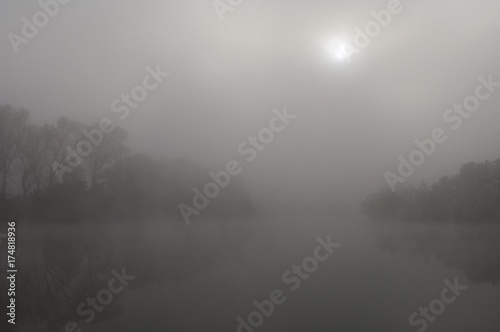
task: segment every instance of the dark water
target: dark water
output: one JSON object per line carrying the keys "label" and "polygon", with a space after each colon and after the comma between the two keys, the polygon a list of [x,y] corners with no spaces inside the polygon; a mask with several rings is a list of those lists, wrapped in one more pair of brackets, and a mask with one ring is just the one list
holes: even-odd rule
{"label": "dark water", "polygon": [[[39,322],[17,327],[19,331],[47,331],[47,324],[55,328],[75,319],[82,331],[237,331],[237,316],[246,319],[256,308],[252,302],[269,299],[272,291],[279,288],[286,298],[285,302],[275,306],[274,311],[255,331],[395,331],[418,331],[423,325],[410,326],[409,316],[439,298],[447,280],[469,286],[451,303],[445,305],[444,311],[428,324],[425,331],[500,331],[500,287],[495,286],[500,273],[499,246],[500,232],[490,226],[472,227],[433,226],[404,227],[397,223],[374,223],[357,214],[333,215],[313,213],[290,217],[276,216],[234,222],[230,227],[209,221],[204,226],[153,222],[132,226],[102,226],[68,227],[47,231],[32,228],[19,233],[19,238],[36,239],[36,255],[26,255],[26,269],[41,274],[47,264],[64,280],[52,287],[54,299],[42,294],[45,286],[38,285],[38,300],[50,309],[25,312],[26,317],[41,318]],[[109,271],[124,268],[136,277],[89,325],[74,313],[77,304],[89,295],[94,297],[112,276]],[[294,291],[282,279],[283,273],[313,254],[319,237],[326,239],[328,235],[340,245],[325,261],[319,262],[316,270]],[[57,291],[62,285],[67,289],[67,299]],[[38,279],[56,283],[57,277],[45,279],[39,274]],[[30,288],[31,303],[36,297]]]}

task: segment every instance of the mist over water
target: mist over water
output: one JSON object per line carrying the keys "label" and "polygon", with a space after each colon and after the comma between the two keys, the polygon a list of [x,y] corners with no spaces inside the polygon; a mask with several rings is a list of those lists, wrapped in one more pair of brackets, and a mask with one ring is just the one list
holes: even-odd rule
{"label": "mist over water", "polygon": [[0,330],[80,332],[109,331],[274,331],[467,331],[496,332],[500,326],[500,223],[499,91],[500,87],[499,3],[493,0],[459,1],[358,0],[312,1],[259,0],[173,1],[75,1],[49,0],[16,2],[0,1],[0,198]]}
{"label": "mist over water", "polygon": [[[500,275],[498,271],[498,251],[475,239],[463,239],[458,233],[476,234],[478,230],[450,227],[440,227],[438,232],[452,239],[443,244],[442,239],[432,238],[436,227],[430,225],[404,231],[403,227],[388,223],[373,225],[364,217],[356,213],[336,214],[318,211],[314,213],[291,216],[278,214],[246,220],[244,228],[225,230],[221,237],[221,227],[213,220],[185,236],[179,237],[179,225],[161,222],[147,222],[133,229],[135,233],[141,234],[140,239],[132,245],[127,230],[132,226],[81,227],[78,238],[92,237],[95,231],[108,235],[106,252],[97,253],[96,262],[104,271],[108,268],[123,265],[122,256],[126,251],[127,271],[138,277],[130,283],[130,289],[116,301],[116,313],[103,322],[88,325],[80,320],[79,324],[83,331],[134,331],[138,329],[196,331],[212,330],[233,331],[238,327],[237,317],[246,317],[256,309],[253,302],[267,300],[274,289],[281,289],[287,298],[258,329],[265,331],[310,329],[320,331],[334,327],[347,330],[370,329],[376,331],[402,331],[414,329],[408,322],[409,315],[441,295],[444,280],[458,279],[460,284],[469,288],[432,323],[432,328],[438,330],[470,331],[480,322],[483,331],[494,331],[500,322],[495,312],[500,300],[499,289],[495,286]],[[325,239],[329,236],[340,245],[326,261],[319,263],[317,270],[294,291],[283,280],[283,273],[312,255],[319,237]],[[443,258],[434,248],[442,246],[449,249],[462,248],[463,253],[457,256],[450,253]],[[468,258],[476,262],[465,271],[460,262]],[[75,235],[75,229],[69,228],[63,230],[69,238]],[[172,252],[186,261],[173,260]],[[24,327],[19,331],[33,331],[34,327]],[[37,231],[32,236],[38,238],[45,233]],[[245,240],[241,239],[241,229],[245,229]],[[485,270],[493,270],[495,279],[487,279],[493,275]],[[419,237],[426,244],[418,247]],[[105,268],[100,260],[107,261]],[[422,237],[425,232],[430,236]]]}

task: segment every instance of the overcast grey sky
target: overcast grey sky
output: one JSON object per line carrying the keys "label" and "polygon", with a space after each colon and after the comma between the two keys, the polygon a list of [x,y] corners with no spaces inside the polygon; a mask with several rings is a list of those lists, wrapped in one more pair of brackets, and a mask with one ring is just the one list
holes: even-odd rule
{"label": "overcast grey sky", "polygon": [[[397,169],[399,154],[407,156],[415,147],[413,140],[428,137],[434,128],[446,126],[442,119],[444,111],[474,92],[478,76],[487,77],[490,73],[500,81],[500,3],[495,0],[436,0],[402,1],[404,8],[368,47],[352,57],[351,63],[334,60],[324,47],[331,39],[352,42],[355,26],[363,27],[371,18],[370,11],[386,9],[388,1],[320,1],[244,0],[221,21],[210,0],[188,1],[72,0],[15,54],[7,35],[10,31],[21,35],[22,16],[30,17],[41,9],[36,1],[0,1],[0,103],[29,109],[35,122],[55,122],[60,115],[90,123],[109,116],[127,130],[134,150],[170,157],[186,156],[215,170],[222,169],[227,161],[238,158],[237,145],[267,125],[274,107],[287,109],[298,117],[252,163],[244,164],[242,176],[256,199],[300,200],[304,196],[324,202],[339,201],[341,197],[358,198],[386,185],[383,174]],[[457,171],[462,162],[499,158],[500,93],[496,93],[456,131],[449,131],[449,140],[410,177],[416,182],[422,178],[432,181],[438,176]],[[142,82],[147,66],[157,66],[172,74],[123,121],[110,111],[112,101]]]}

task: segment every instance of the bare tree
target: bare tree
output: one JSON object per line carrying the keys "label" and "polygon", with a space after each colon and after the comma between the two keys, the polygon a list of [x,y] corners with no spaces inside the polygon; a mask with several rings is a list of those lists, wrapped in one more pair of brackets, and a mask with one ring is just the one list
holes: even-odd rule
{"label": "bare tree", "polygon": [[25,196],[30,188],[29,184],[40,193],[48,186],[48,175],[51,168],[50,162],[52,158],[50,154],[51,134],[51,130],[50,125],[38,126],[30,124],[26,128],[18,150],[20,162],[23,168],[21,184]]}
{"label": "bare tree", "polygon": [[6,197],[7,193],[7,186],[10,179],[12,166],[17,157],[17,149],[20,138],[27,124],[29,117],[29,111],[22,109],[15,109],[8,105],[0,107],[0,197]]}
{"label": "bare tree", "polygon": [[[74,149],[81,134],[80,133],[82,125],[65,117],[59,118],[56,125],[49,128],[47,132],[47,139],[49,142],[49,164],[52,165],[57,161],[59,162],[64,160],[67,154],[66,147]],[[48,180],[47,186],[50,188],[55,183],[56,173],[53,167],[51,166],[48,171]]]}
{"label": "bare tree", "polygon": [[125,144],[128,135],[124,129],[117,127],[111,133],[103,134],[100,143],[93,146],[93,150],[90,156],[84,160],[90,190],[93,189],[96,184],[102,183],[104,171],[126,155],[129,151],[129,149]]}

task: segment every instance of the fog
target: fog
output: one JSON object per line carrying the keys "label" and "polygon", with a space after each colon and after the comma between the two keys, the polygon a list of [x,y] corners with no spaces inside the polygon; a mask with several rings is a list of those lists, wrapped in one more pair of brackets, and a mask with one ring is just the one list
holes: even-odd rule
{"label": "fog", "polygon": [[[216,169],[235,157],[238,144],[264,127],[273,108],[286,106],[298,118],[242,175],[249,183],[254,198],[265,194],[281,200],[320,200],[328,203],[346,197],[358,199],[384,184],[383,173],[398,166],[397,156],[413,149],[413,139],[428,136],[435,127],[441,126],[443,112],[472,92],[479,76],[498,72],[498,37],[497,2],[484,0],[475,2],[460,1],[416,2],[407,7],[362,53],[354,56],[351,64],[338,64],[329,59],[324,46],[332,38],[354,38],[354,26],[363,26],[370,18],[369,11],[386,8],[386,1],[318,1],[313,4],[296,1],[246,1],[220,21],[210,1],[150,1],[143,3],[117,1],[71,2],[27,45],[21,45],[19,54],[14,53],[7,38],[2,39],[2,86],[0,97],[1,102],[30,110],[36,122],[51,122],[63,115],[82,121],[93,122],[103,117],[118,118],[110,109],[111,101],[141,82],[146,66],[159,65],[172,75],[120,124],[129,132],[134,149],[164,156],[185,156]],[[496,157],[498,115],[494,110],[500,99],[495,95],[448,141],[441,151],[419,168],[413,178],[431,180],[457,169],[462,162]],[[36,11],[38,4],[34,1],[20,3],[2,1],[2,31],[19,33],[22,26],[20,18]]]}
{"label": "fog", "polygon": [[[63,186],[73,181],[56,177],[51,161],[68,165],[64,148],[77,146],[78,140],[64,141],[38,173],[26,165],[36,160],[26,149],[39,140],[19,139],[18,158],[12,153],[12,168],[4,167],[6,189],[0,193],[0,218],[19,220],[25,233],[18,231],[19,243],[35,253],[59,235],[53,254],[61,269],[80,267],[78,258],[98,241],[106,273],[119,262],[151,272],[133,291],[123,296],[123,312],[111,314],[83,330],[100,331],[172,329],[178,331],[236,330],[236,317],[248,315],[253,299],[262,299],[280,284],[282,272],[314,252],[316,238],[330,235],[342,245],[334,254],[339,261],[328,261],[323,273],[295,298],[289,293],[285,315],[269,317],[261,331],[385,330],[407,328],[409,314],[439,295],[445,278],[455,278],[478,287],[428,329],[436,331],[497,330],[499,322],[491,311],[498,303],[498,261],[476,259],[498,252],[479,224],[497,229],[499,189],[466,195],[476,185],[466,179],[484,178],[481,170],[491,164],[491,184],[500,179],[499,149],[500,94],[495,93],[500,81],[500,2],[492,0],[385,1],[349,0],[136,1],[98,0],[58,2],[57,11],[32,37],[26,37],[23,16],[33,23],[33,15],[42,9],[37,1],[0,1],[0,108],[30,111],[30,125],[57,124],[61,116],[74,121],[74,134],[105,119],[127,131],[126,152],[104,162],[96,172],[94,163],[82,172],[89,193]],[[226,171],[234,159],[241,168],[226,191],[209,201],[211,206],[187,217],[180,204],[196,207],[193,188],[203,189],[211,172]],[[417,148],[415,140],[430,142],[437,128],[442,130],[443,143],[434,141],[431,153],[421,148],[424,160],[407,176],[401,174],[401,155],[407,160]],[[392,13],[387,23],[365,48],[357,45],[356,26],[365,31],[366,22],[376,22],[371,11]],[[48,329],[62,329],[65,314],[23,312],[40,319],[23,323],[24,331],[36,330],[49,321]],[[137,86],[148,86],[146,97],[132,106],[123,99]],[[271,128],[273,137],[259,149],[249,142],[266,128]],[[450,111],[474,95],[478,106],[475,111]],[[159,260],[141,266],[139,257],[126,258],[134,249]],[[192,259],[192,268],[161,265],[164,260]],[[112,244],[92,236],[126,232]],[[474,300],[483,303],[468,321],[464,318]],[[70,245],[61,239],[77,235],[82,226],[81,238]],[[391,194],[367,197],[381,190],[400,195],[393,201]],[[403,219],[421,219],[430,223],[416,226]],[[354,46],[356,52],[347,55],[342,45]],[[180,270],[178,277],[169,277],[169,267]],[[475,248],[456,256],[460,246]],[[177,245],[164,247],[171,235]],[[322,296],[325,291],[338,299],[331,301]],[[55,252],[68,250],[66,261]],[[391,185],[388,172],[400,179]],[[131,179],[135,167],[144,172]],[[155,291],[172,300],[158,300]],[[388,301],[387,308],[376,311],[383,301]],[[352,297],[357,288],[361,305]],[[47,242],[35,240],[38,231]],[[175,259],[167,255],[170,250],[179,254]],[[194,305],[189,315],[180,313]],[[483,329],[473,323],[484,320]],[[25,265],[37,266],[35,258]],[[451,182],[438,182],[447,175]],[[27,127],[19,127],[21,138]],[[0,165],[3,150],[0,136]],[[398,7],[397,15],[387,10]],[[446,249],[438,245],[445,238]],[[450,191],[463,188],[457,195]]]}

